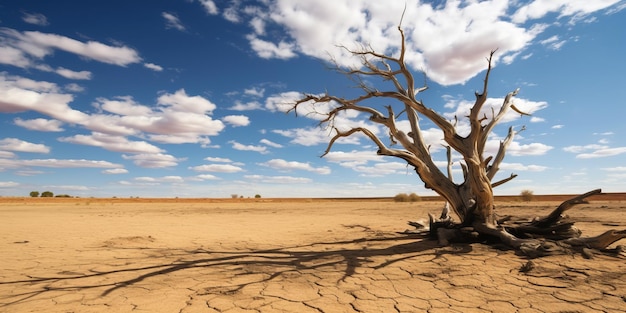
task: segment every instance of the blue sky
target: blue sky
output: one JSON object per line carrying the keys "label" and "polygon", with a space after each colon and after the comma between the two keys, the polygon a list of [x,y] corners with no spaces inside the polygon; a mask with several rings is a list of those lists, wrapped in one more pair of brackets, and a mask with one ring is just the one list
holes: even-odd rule
{"label": "blue sky", "polygon": [[[533,115],[527,118],[511,113],[491,137],[488,152],[493,152],[509,127],[525,128],[511,145],[496,180],[516,173],[519,177],[495,190],[497,194],[518,194],[525,188],[538,194],[577,193],[601,187],[606,192],[626,192],[626,104],[620,94],[626,84],[626,9],[626,2],[614,0],[458,1],[277,0],[245,1],[180,0],[176,1],[0,1],[0,196],[26,196],[31,191],[49,191],[83,197],[228,197],[232,194],[269,197],[347,197],[392,196],[399,192],[429,194],[415,173],[398,159],[376,157],[374,145],[362,136],[339,141],[327,156],[320,158],[330,138],[328,130],[317,128],[319,117],[304,108],[299,115],[285,114],[285,103],[304,93],[352,96],[358,93],[352,81],[328,68],[329,57],[344,66],[357,64],[339,45],[355,48],[365,44],[380,52],[395,53],[400,42],[397,26],[406,4],[403,26],[407,34],[407,62],[412,69],[425,71],[429,89],[421,95],[424,103],[450,119],[464,115],[477,90],[481,89],[488,51],[498,48],[490,83],[490,106],[497,107],[507,92],[521,88],[514,104]],[[435,157],[445,165],[440,133],[425,118],[421,124]],[[344,127],[363,125],[384,137],[384,130],[368,123],[365,115],[346,115],[339,121]]]}

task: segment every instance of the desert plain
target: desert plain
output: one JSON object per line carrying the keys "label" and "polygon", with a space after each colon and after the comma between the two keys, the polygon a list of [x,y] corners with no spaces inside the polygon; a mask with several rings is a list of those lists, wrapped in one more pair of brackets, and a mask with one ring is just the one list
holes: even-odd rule
{"label": "desert plain", "polygon": [[[455,244],[444,247],[411,232],[407,222],[426,218],[428,213],[438,214],[443,204],[440,200],[401,203],[381,199],[171,199],[0,198],[0,312],[317,312],[597,312],[626,312],[626,256],[596,253],[591,260],[578,254],[543,257],[532,261],[510,249],[482,244]],[[566,212],[585,235],[597,235],[609,229],[626,229],[626,197],[591,197],[589,203],[576,206]],[[559,204],[561,199],[543,197],[536,201],[524,202],[512,198],[498,201],[498,214],[529,218],[546,215]],[[626,239],[613,244],[626,246]]]}

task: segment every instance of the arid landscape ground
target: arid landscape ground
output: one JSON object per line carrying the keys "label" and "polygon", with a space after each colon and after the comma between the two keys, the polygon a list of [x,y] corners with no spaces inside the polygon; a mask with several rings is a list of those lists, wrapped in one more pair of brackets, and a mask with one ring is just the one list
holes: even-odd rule
{"label": "arid landscape ground", "polygon": [[[435,242],[401,232],[411,228],[406,222],[427,218],[427,212],[438,213],[443,203],[439,201],[400,203],[382,199],[176,199],[0,198],[0,312],[325,312],[626,312],[626,257],[597,254],[592,260],[576,255],[551,256],[533,260],[531,269],[521,270],[529,260],[511,250],[480,244],[457,244],[442,248]],[[597,235],[609,229],[626,229],[626,198],[622,197],[591,197],[590,203],[577,206],[566,212],[585,235]],[[529,203],[501,198],[497,212],[529,218],[548,214],[562,199],[543,197]],[[626,245],[624,239],[613,245]]]}

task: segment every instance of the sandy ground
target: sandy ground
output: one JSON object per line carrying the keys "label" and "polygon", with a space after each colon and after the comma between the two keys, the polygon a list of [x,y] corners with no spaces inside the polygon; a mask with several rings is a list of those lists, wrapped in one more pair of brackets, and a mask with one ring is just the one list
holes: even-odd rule
{"label": "sandy ground", "polygon": [[[199,202],[132,202],[85,199],[36,201],[8,201],[0,200],[0,312],[325,312],[626,312],[626,258],[600,255],[591,260],[578,255],[548,257],[534,260],[535,268],[528,273],[519,270],[528,260],[509,250],[500,250],[480,244],[439,247],[433,242],[398,233],[410,227],[405,222],[426,217],[427,212],[438,213],[441,202],[399,203],[379,201],[287,201]],[[584,234],[596,235],[611,228],[626,229],[626,201],[593,201],[568,211]],[[529,217],[548,214],[559,202],[500,202],[499,214],[513,214]]]}

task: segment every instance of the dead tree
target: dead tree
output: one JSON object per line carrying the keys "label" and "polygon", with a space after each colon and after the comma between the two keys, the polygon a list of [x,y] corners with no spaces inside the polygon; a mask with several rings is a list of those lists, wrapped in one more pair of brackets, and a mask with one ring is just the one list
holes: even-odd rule
{"label": "dead tree", "polygon": [[[493,182],[507,148],[518,131],[510,127],[505,139],[501,143],[495,156],[485,156],[485,148],[489,135],[510,109],[520,114],[526,114],[515,107],[513,100],[519,90],[508,93],[498,111],[492,110],[490,116],[481,112],[487,100],[489,78],[492,68],[494,50],[489,56],[482,92],[475,92],[476,100],[467,117],[471,131],[466,135],[460,135],[456,127],[457,119],[450,121],[417,98],[420,93],[426,90],[428,86],[416,87],[414,76],[405,63],[406,48],[404,31],[399,27],[402,43],[397,57],[382,54],[366,48],[356,51],[345,48],[355,57],[360,58],[362,67],[342,67],[335,62],[335,69],[357,82],[362,94],[353,98],[345,98],[328,94],[321,95],[307,94],[293,104],[290,111],[296,111],[302,104],[332,104],[331,108],[319,125],[329,127],[335,132],[329,142],[324,155],[328,153],[338,139],[358,134],[366,135],[378,148],[377,155],[400,158],[412,166],[427,188],[433,190],[447,201],[446,207],[440,219],[431,218],[431,232],[443,245],[452,240],[466,240],[470,238],[495,238],[507,245],[531,255],[551,254],[546,238],[562,245],[604,249],[614,242],[626,237],[626,230],[609,232],[593,238],[580,238],[580,233],[571,223],[560,220],[562,212],[592,195],[599,194],[601,190],[595,190],[565,202],[546,218],[524,224],[507,224],[497,219],[493,188],[507,182],[517,175]],[[444,140],[448,150],[448,176],[437,166],[420,128],[421,118],[426,118],[442,130]],[[383,126],[388,132],[388,140],[383,140],[366,127],[356,127],[343,131],[335,127],[335,120],[341,113],[352,110],[367,114],[371,122]],[[451,149],[462,157],[463,182],[455,183],[449,170],[452,164]],[[365,82],[365,78],[382,80],[388,90],[380,90]],[[407,133],[397,127],[400,118],[408,120],[411,129]],[[396,104],[385,106],[382,110],[370,103],[388,101]],[[452,220],[448,213],[448,209],[455,213],[456,219]]]}

